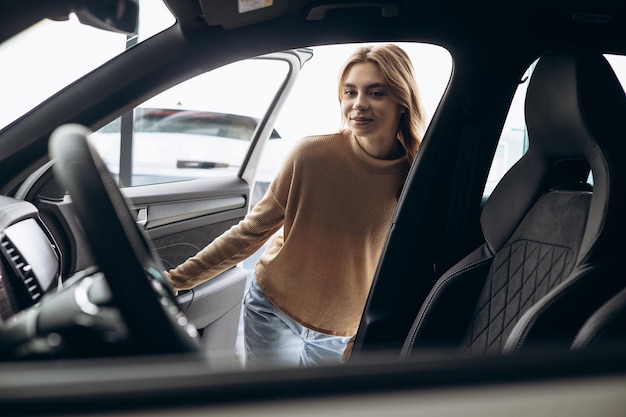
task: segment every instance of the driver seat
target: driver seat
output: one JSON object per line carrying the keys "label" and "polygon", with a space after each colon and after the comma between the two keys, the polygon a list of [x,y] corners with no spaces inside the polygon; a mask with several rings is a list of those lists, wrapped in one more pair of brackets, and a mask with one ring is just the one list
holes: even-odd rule
{"label": "driver seat", "polygon": [[[548,346],[568,349],[582,324],[601,304],[625,286],[618,260],[626,194],[626,165],[619,161],[626,153],[623,122],[626,118],[626,99],[621,86],[604,56],[592,53],[550,53],[540,59],[529,84],[525,105],[529,142],[528,152],[504,176],[485,204],[480,218],[485,243],[439,277],[418,313],[403,346],[401,357],[409,357],[424,348],[458,347],[472,354],[513,352],[528,347]],[[594,187],[586,182],[591,170]]]}

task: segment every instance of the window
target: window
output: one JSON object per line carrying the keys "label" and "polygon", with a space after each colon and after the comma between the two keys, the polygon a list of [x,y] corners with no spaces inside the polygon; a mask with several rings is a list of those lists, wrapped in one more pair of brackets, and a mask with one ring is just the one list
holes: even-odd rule
{"label": "window", "polygon": [[[519,85],[511,105],[494,157],[485,188],[483,200],[489,196],[497,184],[507,171],[521,158],[528,148],[528,133],[526,128],[524,112],[524,102],[527,88],[535,63],[533,63],[527,71]],[[616,55],[605,55],[609,63],[612,67],[622,86],[626,91],[626,56]],[[589,182],[593,184],[593,179],[590,173]]]}
{"label": "window", "polygon": [[528,138],[524,114],[524,103],[529,80],[533,69],[536,63],[533,63],[523,76],[517,89],[511,104],[496,150],[483,195],[483,200],[489,196],[497,184],[507,171],[521,158],[528,148]]}
{"label": "window", "polygon": [[73,16],[67,21],[42,20],[15,37],[3,43],[0,47],[0,57],[3,62],[12,64],[0,66],[0,89],[5,97],[11,97],[10,101],[0,102],[0,130],[24,114],[64,87],[125,50],[127,45],[137,41],[141,41],[171,26],[175,21],[173,16],[162,1],[148,0],[141,0],[137,39],[123,34],[105,31],[79,23],[77,18]]}
{"label": "window", "polygon": [[[132,186],[171,182],[213,176],[236,175],[239,171],[258,126],[289,72],[289,64],[282,60],[265,57],[237,62],[198,76],[176,86],[152,98],[136,108],[133,113],[131,182],[121,181],[122,185]],[[118,118],[91,135],[90,140],[96,147],[112,173],[120,177],[121,122]],[[282,138],[275,129],[269,138],[279,143]]]}

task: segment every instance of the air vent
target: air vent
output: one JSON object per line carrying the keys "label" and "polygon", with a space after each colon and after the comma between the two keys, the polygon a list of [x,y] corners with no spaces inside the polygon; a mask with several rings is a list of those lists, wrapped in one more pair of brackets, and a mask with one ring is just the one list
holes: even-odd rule
{"label": "air vent", "polygon": [[8,262],[18,277],[23,283],[26,290],[34,303],[38,302],[42,296],[43,292],[39,283],[35,276],[31,266],[29,265],[21,254],[5,234],[0,241],[2,250]]}

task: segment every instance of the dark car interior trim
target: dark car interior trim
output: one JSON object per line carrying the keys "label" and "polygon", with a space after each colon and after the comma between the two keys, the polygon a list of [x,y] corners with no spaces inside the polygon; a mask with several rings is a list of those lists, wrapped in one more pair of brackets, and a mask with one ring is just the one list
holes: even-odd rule
{"label": "dark car interior trim", "polygon": [[[0,361],[0,410],[11,415],[134,414],[189,415],[223,412],[227,415],[351,413],[361,415],[401,414],[450,415],[535,415],[560,413],[574,416],[619,413],[625,409],[626,345],[615,335],[624,335],[624,285],[621,262],[624,247],[623,134],[621,113],[607,127],[612,145],[582,145],[595,172],[618,174],[619,181],[601,179],[590,189],[550,190],[550,194],[575,194],[578,211],[593,213],[581,243],[573,249],[574,281],[599,274],[603,280],[586,279],[587,286],[560,286],[516,321],[541,325],[536,333],[522,329],[505,352],[460,353],[454,345],[466,323],[450,328],[455,335],[446,339],[446,348],[424,342],[422,351],[399,357],[416,316],[419,327],[430,324],[418,314],[432,292],[453,292],[455,296],[436,311],[445,314],[452,308],[469,311],[470,301],[456,302],[455,298],[472,292],[455,286],[458,271],[473,273],[479,282],[511,235],[509,227],[484,228],[481,216],[521,223],[521,216],[481,198],[514,95],[530,65],[552,54],[626,55],[626,5],[609,0],[553,1],[548,0],[501,4],[419,0],[376,1],[274,0],[275,6],[250,14],[234,9],[235,1],[164,0],[177,19],[176,25],[136,45],[49,99],[0,131],[0,192],[7,197],[7,208],[23,197],[15,213],[0,215],[0,222],[10,223],[21,214],[48,226],[51,244],[68,256],[60,258],[60,270],[73,275],[65,283],[71,291],[53,293],[45,307],[61,306],[59,320],[74,317],[66,306],[91,310],[99,300],[107,324],[120,323],[102,274],[91,269],[96,260],[77,215],[76,204],[56,182],[48,155],[48,142],[55,127],[73,122],[95,130],[168,88],[195,75],[244,58],[312,46],[359,42],[421,42],[446,48],[452,58],[452,74],[446,90],[432,118],[401,195],[365,309],[350,361],[340,366],[298,369],[220,370],[219,359],[208,355],[210,336],[188,355],[178,346],[144,346],[152,355],[125,356],[102,348],[101,327],[84,339],[83,326],[73,337],[79,358],[54,357],[55,336],[37,337],[32,332],[39,324],[58,325],[56,315],[38,321],[39,310],[12,311],[1,323],[8,339],[16,335],[32,342],[21,344],[16,361]],[[239,178],[201,180],[124,189],[123,196],[145,221],[146,248],[156,252],[150,260],[164,269],[177,265],[246,215],[251,183],[242,170]],[[235,266],[216,280],[214,286],[201,286],[166,301],[184,307],[196,323],[206,324],[216,317],[237,321],[240,308],[224,299],[240,299],[245,287],[246,271]],[[24,0],[0,5],[0,41],[45,16],[65,20],[71,1]],[[562,303],[561,289],[582,301],[587,293],[602,295],[564,328],[573,342],[551,347],[538,343],[517,352],[516,342],[529,336],[548,341],[553,334],[533,314],[544,311],[565,322],[564,312],[576,311],[577,303]],[[612,85],[614,94],[599,94],[593,83],[584,93],[623,113],[623,91]],[[616,116],[597,105],[587,116],[604,125],[603,115]],[[156,326],[147,326],[149,339],[169,343]],[[117,296],[133,304],[135,289],[124,291],[116,287]],[[101,205],[87,198],[81,211],[88,213]],[[194,309],[212,297],[217,310]],[[108,258],[120,282],[127,274]],[[542,100],[536,100],[531,110],[543,116]],[[213,13],[213,6],[228,2],[229,9]],[[454,268],[469,252],[470,264]],[[573,100],[552,103],[557,111]],[[140,304],[134,311],[149,322]],[[540,209],[545,213],[554,211],[549,202]],[[267,137],[275,119],[267,117]],[[136,227],[136,211],[126,225]],[[4,277],[11,269],[2,264],[0,270]],[[115,337],[128,329],[115,327]],[[146,274],[140,265],[133,276]],[[164,277],[153,268],[151,278]],[[231,346],[232,334],[221,341]],[[604,140],[603,126],[595,136]],[[167,285],[153,285],[167,293]],[[544,143],[559,143],[548,136]],[[26,360],[29,353],[41,360]]]}

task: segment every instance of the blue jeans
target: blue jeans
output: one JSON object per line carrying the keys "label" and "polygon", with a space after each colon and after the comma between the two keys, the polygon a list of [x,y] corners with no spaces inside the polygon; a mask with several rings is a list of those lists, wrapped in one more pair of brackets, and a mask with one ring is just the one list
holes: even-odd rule
{"label": "blue jeans", "polygon": [[289,317],[277,308],[267,299],[254,278],[244,301],[244,335],[247,367],[275,365],[288,366],[306,366],[342,363],[342,356],[350,337],[340,337],[323,334],[309,329],[301,325]]}

